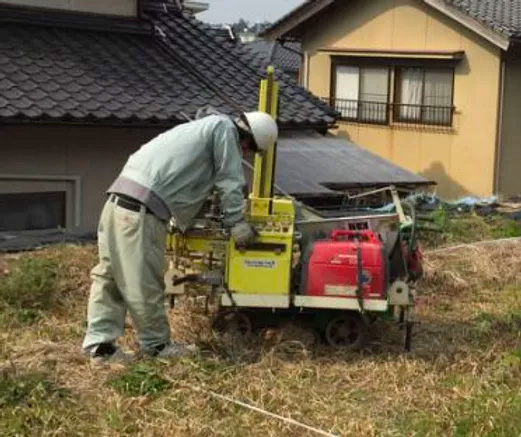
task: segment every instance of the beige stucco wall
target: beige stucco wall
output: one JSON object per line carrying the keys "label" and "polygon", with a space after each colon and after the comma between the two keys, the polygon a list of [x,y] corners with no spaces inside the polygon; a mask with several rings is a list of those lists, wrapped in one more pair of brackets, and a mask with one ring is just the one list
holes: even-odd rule
{"label": "beige stucco wall", "polygon": [[134,17],[137,15],[137,0],[0,0],[0,3],[45,8],[60,9],[64,9],[72,11],[114,15]]}
{"label": "beige stucco wall", "polygon": [[465,57],[456,67],[454,103],[457,108],[452,132],[431,131],[420,127],[414,129],[395,126],[372,126],[340,123],[339,134],[404,167],[439,182],[438,192],[447,197],[454,197],[466,193],[489,196],[494,190],[494,172],[500,68],[500,50],[471,31],[429,7],[414,0],[355,0],[339,4],[331,13],[326,14],[305,33],[303,39],[303,49],[309,56],[309,90],[319,96],[329,96],[330,88],[331,61],[329,54],[318,53],[317,50],[329,47],[349,49],[435,51],[465,51]]}
{"label": "beige stucco wall", "polygon": [[502,132],[499,168],[499,184],[500,192],[506,195],[517,195],[521,194],[521,120],[520,112],[521,104],[521,59],[515,60],[506,60],[505,66],[504,101],[502,123]]}
{"label": "beige stucco wall", "polygon": [[145,142],[161,132],[156,129],[101,128],[88,127],[0,127],[1,146],[0,151],[0,193],[31,191],[67,191],[67,225],[71,226],[74,221],[74,210],[75,194],[73,182],[65,181],[48,181],[4,180],[1,175],[42,176],[74,177],[79,176],[81,181],[81,193],[80,198],[81,214],[80,218],[82,231],[95,231],[101,209],[105,199],[105,191],[118,174],[129,155]]}

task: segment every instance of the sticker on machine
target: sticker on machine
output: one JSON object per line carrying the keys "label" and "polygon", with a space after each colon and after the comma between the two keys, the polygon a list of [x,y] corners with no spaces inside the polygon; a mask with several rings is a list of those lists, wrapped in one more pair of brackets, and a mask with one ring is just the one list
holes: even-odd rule
{"label": "sticker on machine", "polygon": [[246,268],[257,268],[270,269],[274,269],[276,266],[276,261],[272,260],[247,260],[249,259],[243,261]]}
{"label": "sticker on machine", "polygon": [[350,286],[338,285],[326,284],[324,287],[324,295],[331,296],[342,296],[355,297],[356,295],[357,287]]}

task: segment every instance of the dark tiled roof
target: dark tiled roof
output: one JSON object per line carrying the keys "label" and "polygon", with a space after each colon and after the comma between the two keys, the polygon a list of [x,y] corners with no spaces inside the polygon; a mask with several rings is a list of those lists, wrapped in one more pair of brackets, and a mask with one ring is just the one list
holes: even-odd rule
{"label": "dark tiled roof", "polygon": [[[283,45],[276,43],[273,58],[273,64],[287,72],[294,73],[298,72],[301,66],[301,57],[300,52],[301,48],[301,44],[297,42],[288,42]],[[262,40],[261,39],[245,45],[244,49],[251,51],[253,56],[258,57],[258,62],[264,62],[265,64],[269,55],[273,42]]]}
{"label": "dark tiled roof", "polygon": [[[166,14],[160,9],[152,17],[156,24],[166,36],[164,42],[173,54],[181,58],[187,67],[208,79],[212,83],[212,87],[225,94],[238,107],[251,110],[257,108],[259,80],[265,75],[265,64],[255,57],[251,57],[243,47],[231,41],[217,41],[213,36],[216,31],[209,26],[193,19],[179,14]],[[335,119],[335,112],[328,106],[301,87],[296,85],[294,81],[279,70],[277,77],[280,83],[279,124],[297,126],[332,124]]]}
{"label": "dark tiled roof", "polygon": [[[246,110],[255,110],[258,91],[259,70],[257,65],[249,63],[225,44],[215,40],[213,34],[203,24],[183,16],[171,7],[169,14],[159,12],[151,14],[158,28],[157,35],[108,31],[107,27],[97,31],[51,25],[4,22],[0,24],[0,120],[10,122],[27,120],[36,121],[154,124],[171,125],[186,121],[184,114],[191,116],[201,107],[210,105],[227,114],[237,113],[239,108]],[[283,125],[293,124],[326,126],[334,121],[329,109],[306,92],[292,84],[282,82],[279,122]]]}
{"label": "dark tiled roof", "polygon": [[276,182],[284,191],[301,196],[311,196],[332,194],[334,189],[340,190],[357,187],[370,187],[385,186],[393,184],[398,186],[423,185],[431,184],[427,179],[412,173],[342,138],[329,134],[325,136],[311,131],[287,132],[282,134],[278,142],[277,151]]}
{"label": "dark tiled roof", "polygon": [[215,94],[202,87],[178,64],[170,61],[150,36],[122,34],[4,23],[0,27],[0,116],[4,119],[23,119],[69,121],[142,122],[157,123],[161,122],[178,123],[183,121],[180,111],[192,112],[209,100],[219,105],[225,104]]}
{"label": "dark tiled roof", "polygon": [[516,37],[521,36],[521,0],[443,0],[448,4],[453,6],[475,19],[492,28],[493,30],[511,37]]}

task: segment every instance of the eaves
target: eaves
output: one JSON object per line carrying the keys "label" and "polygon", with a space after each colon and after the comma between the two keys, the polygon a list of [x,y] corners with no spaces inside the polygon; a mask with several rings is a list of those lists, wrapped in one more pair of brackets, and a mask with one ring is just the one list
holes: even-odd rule
{"label": "eaves", "polygon": [[442,0],[419,0],[435,9],[467,28],[479,35],[491,43],[505,51],[507,51],[510,45],[510,36],[495,31],[489,27],[474,19],[468,15],[449,5]]}
{"label": "eaves", "polygon": [[[505,51],[509,49],[511,40],[509,35],[499,32],[477,20],[473,18],[442,0],[418,0],[457,22],[472,31],[499,48]],[[263,32],[261,36],[271,40],[282,39],[299,26],[337,1],[335,0],[308,0],[288,14],[284,16]]]}

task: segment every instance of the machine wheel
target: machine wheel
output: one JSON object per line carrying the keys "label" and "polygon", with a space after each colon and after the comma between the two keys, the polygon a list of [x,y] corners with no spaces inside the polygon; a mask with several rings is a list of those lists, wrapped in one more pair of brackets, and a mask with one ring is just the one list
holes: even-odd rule
{"label": "machine wheel", "polygon": [[326,327],[325,334],[325,338],[328,344],[334,347],[349,350],[359,350],[365,345],[367,338],[367,326],[360,314],[356,313],[350,313],[331,318]]}
{"label": "machine wheel", "polygon": [[212,324],[212,329],[217,332],[224,334],[238,335],[245,336],[250,335],[252,331],[252,325],[249,317],[245,314],[238,311],[230,310],[228,311],[224,311],[217,314]]}

